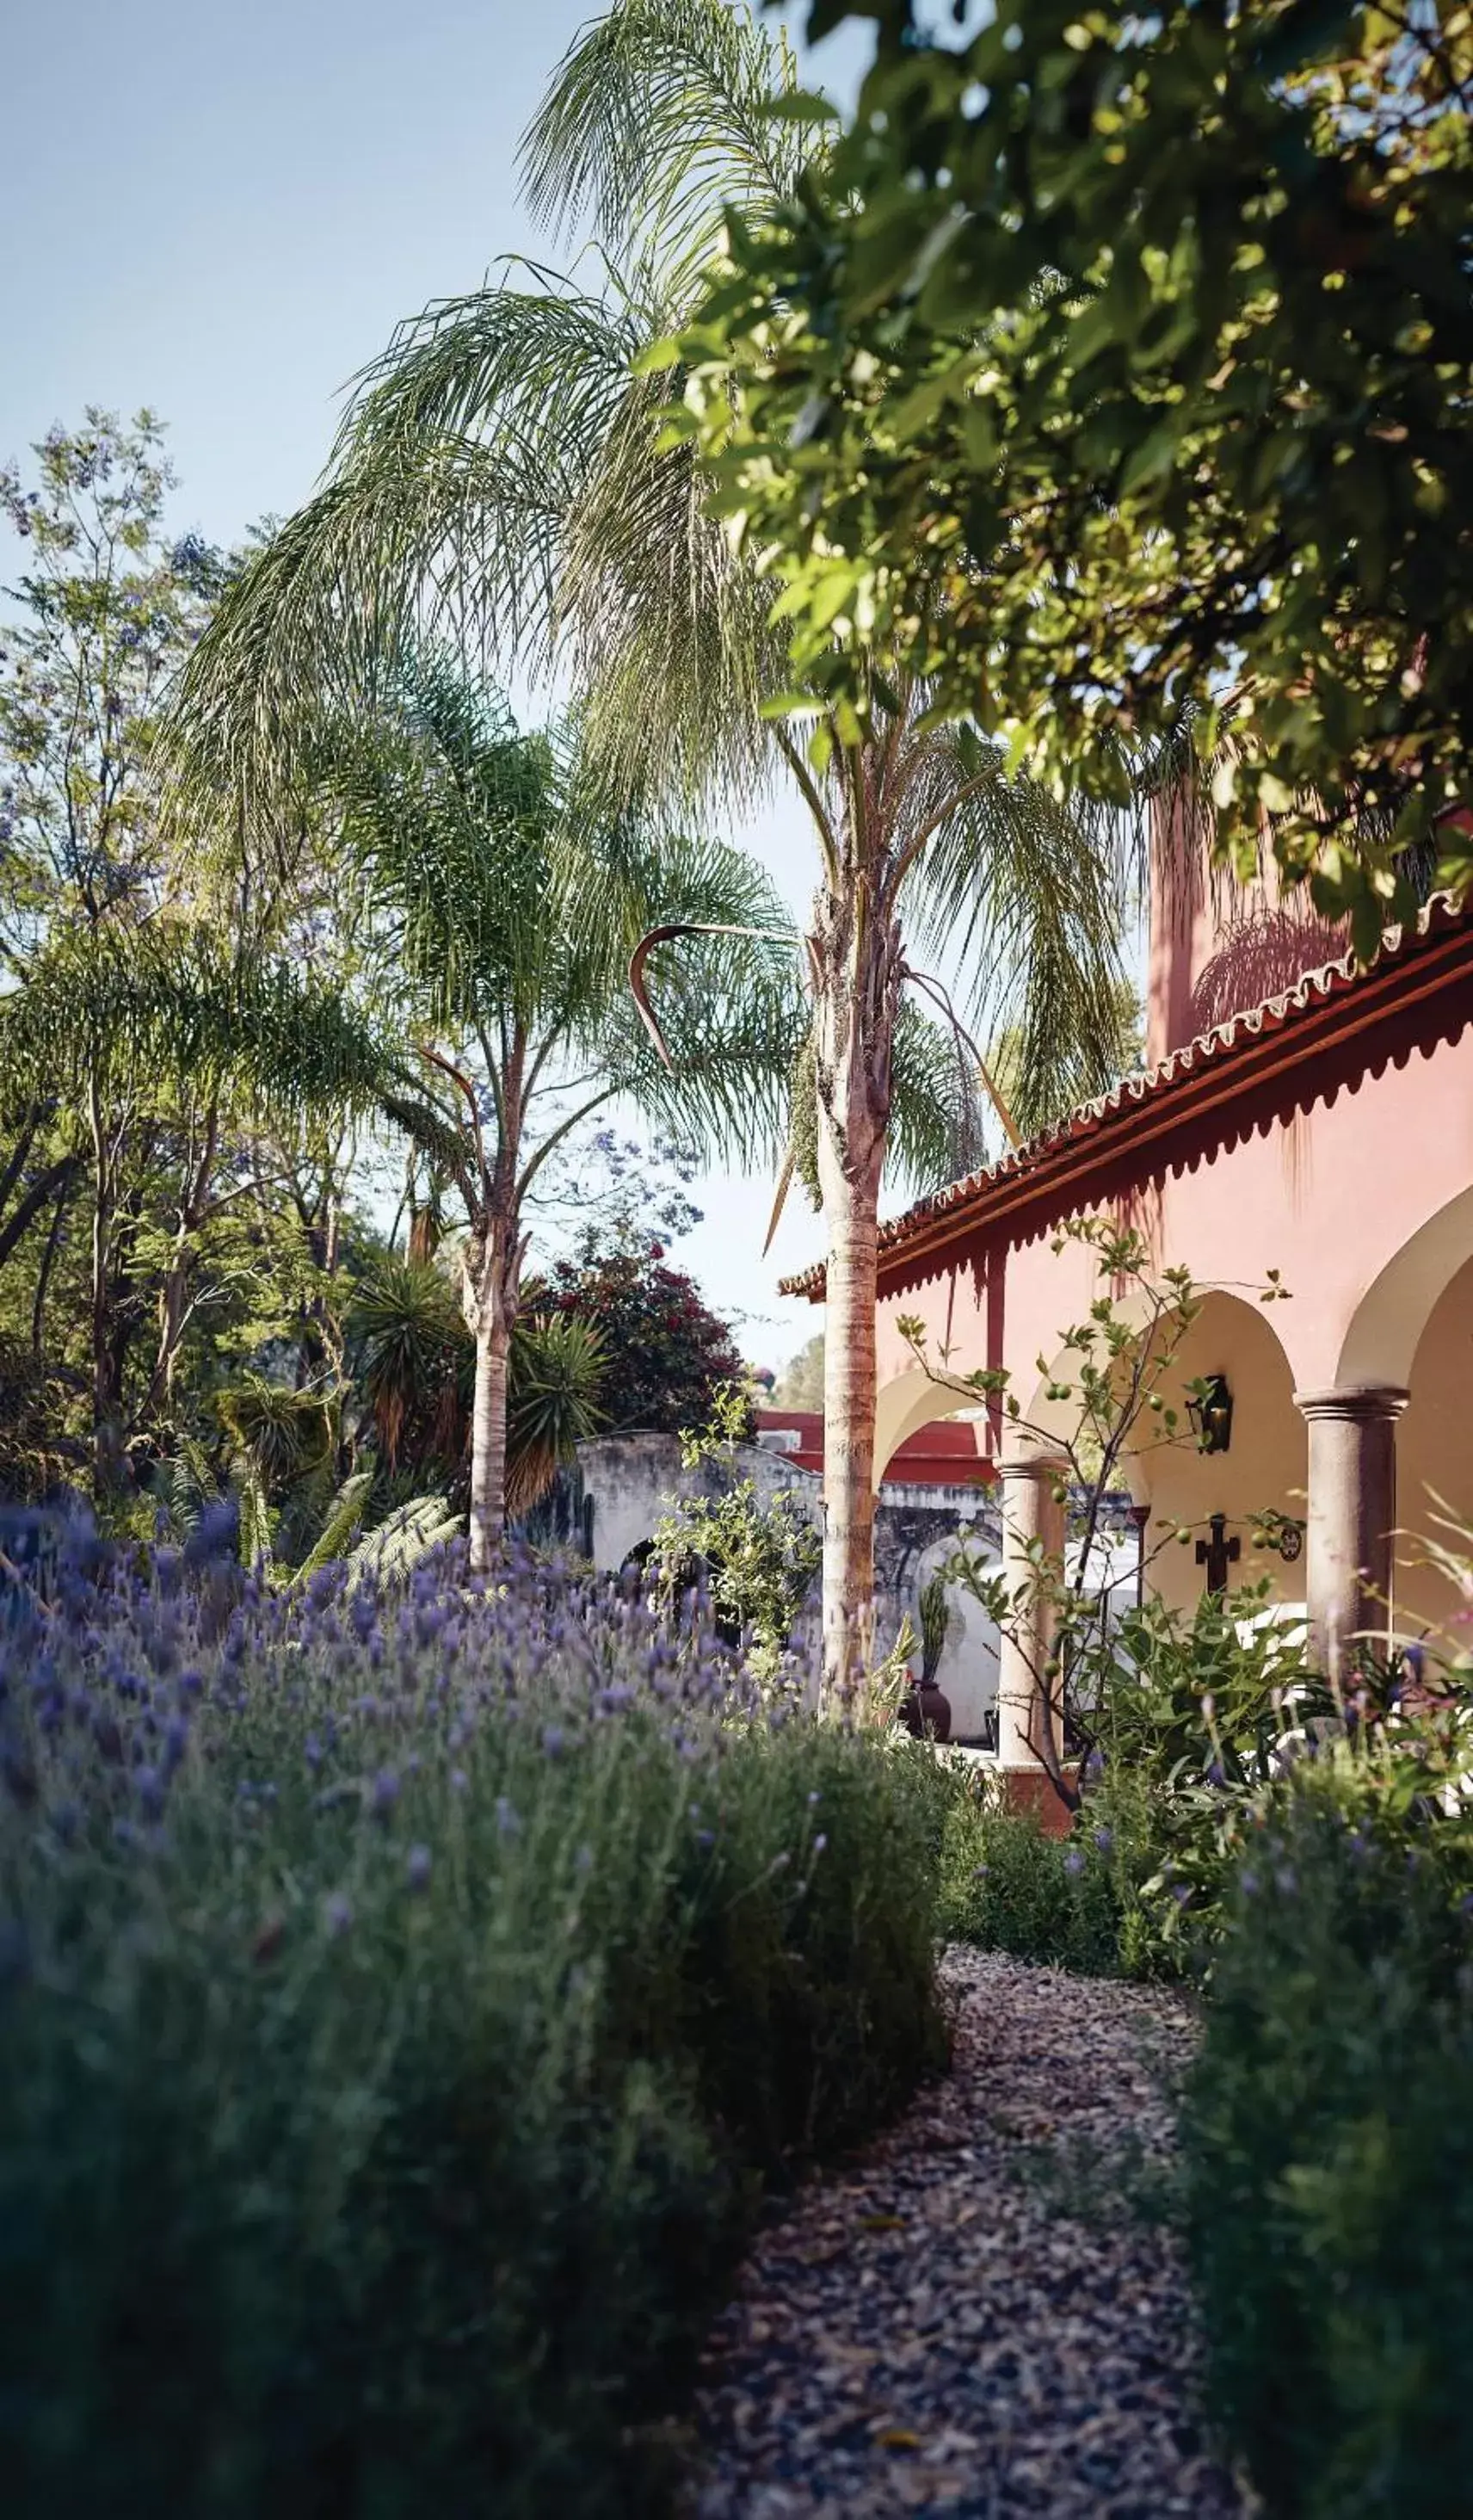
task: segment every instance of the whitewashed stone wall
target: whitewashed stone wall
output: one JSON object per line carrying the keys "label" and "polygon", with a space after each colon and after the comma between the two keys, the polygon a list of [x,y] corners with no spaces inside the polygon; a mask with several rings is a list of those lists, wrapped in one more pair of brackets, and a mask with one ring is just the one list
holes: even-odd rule
{"label": "whitewashed stone wall", "polygon": [[[576,1475],[565,1483],[558,1513],[558,1533],[584,1548],[600,1568],[615,1572],[651,1535],[656,1524],[682,1497],[720,1494],[725,1478],[720,1463],[704,1463],[694,1472],[683,1467],[678,1440],[670,1435],[638,1434],[595,1439],[580,1447]],[[921,1588],[952,1554],[960,1536],[989,1563],[998,1560],[1000,1536],[996,1505],[974,1485],[939,1486],[886,1482],[880,1488],[876,1523],[876,1598],[880,1643],[889,1644],[907,1614],[918,1633],[918,1600]],[[980,1734],[997,1694],[997,1640],[995,1628],[963,1588],[948,1588],[951,1620],[939,1679],[953,1704],[955,1733],[963,1738]],[[762,1499],[792,1493],[817,1528],[821,1525],[821,1478],[767,1443],[737,1446],[733,1464],[736,1478],[751,1477]],[[811,1624],[816,1598],[800,1628]]]}

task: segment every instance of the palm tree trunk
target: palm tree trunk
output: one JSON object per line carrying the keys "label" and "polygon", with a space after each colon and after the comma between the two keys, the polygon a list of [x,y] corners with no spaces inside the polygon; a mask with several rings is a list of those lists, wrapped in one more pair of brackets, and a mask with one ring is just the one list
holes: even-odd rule
{"label": "palm tree trunk", "polygon": [[893,1037],[900,991],[899,928],[870,917],[868,888],[857,884],[819,898],[810,949],[815,985],[819,1180],[828,1236],[825,1367],[823,1646],[825,1693],[851,1691],[869,1664],[873,1639],[875,1315],[878,1200],[890,1108]]}
{"label": "palm tree trunk", "polygon": [[504,1538],[505,1518],[510,1324],[487,1321],[476,1332],[476,1365],[471,1435],[471,1484],[469,1525],[471,1569],[483,1572],[494,1562]]}
{"label": "palm tree trunk", "polygon": [[824,1199],[828,1228],[825,1370],[823,1604],[824,1680],[826,1691],[851,1688],[869,1659],[872,1626],[874,1505],[873,1478],[875,1386],[876,1198],[845,1176]]}
{"label": "palm tree trunk", "polygon": [[509,1369],[512,1334],[518,1306],[519,1281],[525,1246],[514,1212],[493,1207],[468,1240],[463,1265],[463,1306],[476,1344],[476,1369],[471,1427],[470,1562],[473,1571],[486,1572],[500,1552],[505,1531]]}

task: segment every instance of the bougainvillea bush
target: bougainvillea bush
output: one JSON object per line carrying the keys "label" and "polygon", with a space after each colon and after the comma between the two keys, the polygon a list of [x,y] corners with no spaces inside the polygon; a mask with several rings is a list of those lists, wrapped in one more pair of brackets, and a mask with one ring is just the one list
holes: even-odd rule
{"label": "bougainvillea bush", "polygon": [[923,1756],[759,1706],[692,1605],[664,1622],[641,1602],[526,1559],[497,1586],[468,1581],[456,1559],[424,1566],[392,1598],[325,1568],[296,1596],[265,1595],[214,1544],[208,1525],[140,1572],[73,1536],[0,1596],[0,2470],[15,2520],[91,2520],[146,2510],[183,2515],[601,2515],[657,2508],[655,2447],[762,2184],[880,2121],[945,2048],[931,1982],[937,1784]]}
{"label": "bougainvillea bush", "polygon": [[610,1431],[680,1431],[708,1422],[721,1387],[744,1381],[745,1371],[731,1328],[707,1308],[692,1278],[667,1264],[661,1242],[631,1240],[602,1252],[590,1241],[577,1258],[558,1262],[535,1290],[539,1310],[579,1315],[600,1328],[606,1366],[599,1399]]}

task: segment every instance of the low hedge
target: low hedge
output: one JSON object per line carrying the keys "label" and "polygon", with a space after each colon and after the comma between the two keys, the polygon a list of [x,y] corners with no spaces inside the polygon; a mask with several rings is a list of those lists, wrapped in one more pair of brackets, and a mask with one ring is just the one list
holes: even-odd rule
{"label": "low hedge", "polygon": [[590,2520],[655,2507],[658,2418],[676,2404],[762,2186],[884,2120],[945,2048],[932,1980],[940,1789],[927,1757],[762,1710],[713,1641],[531,1566],[497,1595],[426,1569],[401,1600],[378,1599],[330,1570],[296,1602],[163,1558],[143,1577],[64,1565],[45,1610],[21,1606],[0,1640],[0,2476],[14,2520],[97,2520],[148,2511],[206,2520],[397,2520],[415,2513]]}
{"label": "low hedge", "polygon": [[1454,2520],[1473,2495],[1473,1930],[1431,1830],[1419,1850],[1399,1828],[1385,1843],[1363,1817],[1342,1815],[1327,1794],[1305,1785],[1280,1798],[1240,1870],[1216,1957],[1203,2041],[1183,2114],[1191,2244],[1208,2343],[1210,2405],[1273,2515],[1300,2520]]}

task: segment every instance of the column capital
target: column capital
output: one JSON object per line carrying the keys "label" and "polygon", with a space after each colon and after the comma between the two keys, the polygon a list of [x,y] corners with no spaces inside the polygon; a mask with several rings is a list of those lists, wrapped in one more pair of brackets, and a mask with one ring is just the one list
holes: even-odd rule
{"label": "column capital", "polygon": [[1359,1424],[1395,1423],[1408,1406],[1409,1392],[1406,1387],[1386,1384],[1331,1386],[1308,1391],[1296,1390],[1293,1396],[1296,1407],[1308,1421],[1334,1421]]}
{"label": "column capital", "polygon": [[996,1457],[998,1475],[1004,1480],[1022,1479],[1056,1480],[1070,1477],[1070,1463],[1067,1456],[1054,1441],[1009,1425],[1004,1431],[1002,1445]]}

